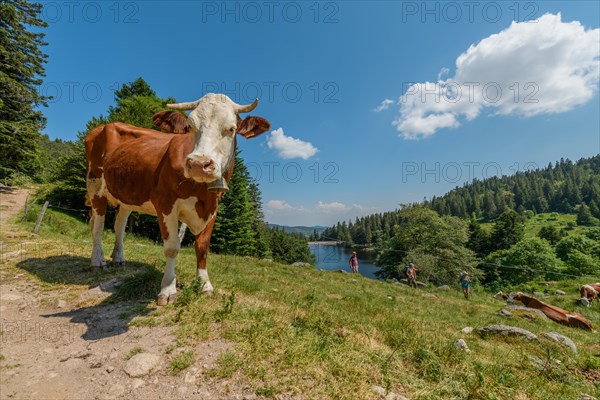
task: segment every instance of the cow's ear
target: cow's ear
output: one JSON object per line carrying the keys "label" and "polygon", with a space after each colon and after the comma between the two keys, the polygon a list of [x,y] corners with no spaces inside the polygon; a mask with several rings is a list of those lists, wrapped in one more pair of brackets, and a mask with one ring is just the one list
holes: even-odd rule
{"label": "cow's ear", "polygon": [[161,111],[153,115],[152,120],[153,124],[162,130],[169,133],[184,134],[189,132],[190,128],[188,124],[188,120],[186,116],[179,112],[175,111]]}
{"label": "cow's ear", "polygon": [[243,135],[246,139],[252,138],[261,134],[270,129],[270,125],[269,121],[264,118],[255,116],[249,116],[242,120],[238,115],[238,128],[237,133]]}

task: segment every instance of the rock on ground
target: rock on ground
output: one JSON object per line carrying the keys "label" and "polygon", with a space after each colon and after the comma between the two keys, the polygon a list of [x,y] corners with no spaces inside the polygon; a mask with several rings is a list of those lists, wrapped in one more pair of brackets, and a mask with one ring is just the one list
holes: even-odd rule
{"label": "rock on ground", "polygon": [[308,267],[312,266],[311,264],[304,262],[293,262],[295,263],[291,264],[292,266],[297,267]]}
{"label": "rock on ground", "polygon": [[473,332],[474,330],[474,328],[472,327],[466,327],[461,330],[462,333],[469,334]]}
{"label": "rock on ground", "polygon": [[560,290],[556,290],[555,293],[557,295],[561,295],[561,296],[566,294],[564,291]]}
{"label": "rock on ground", "polygon": [[392,392],[387,393],[385,388],[384,388],[380,386],[372,386],[370,391],[377,393],[380,397],[380,399],[391,400],[408,400],[406,397],[396,394]]}
{"label": "rock on ground", "polygon": [[471,351],[468,347],[466,341],[463,339],[459,339],[454,342],[454,346],[456,349],[463,350],[466,352],[471,352]]}
{"label": "rock on ground", "polygon": [[580,393],[579,397],[584,400],[596,400],[598,399],[594,397],[585,393]]}
{"label": "rock on ground", "polygon": [[441,286],[440,286],[436,289],[441,290],[449,290],[451,289],[449,285],[443,285]]}
{"label": "rock on ground", "polygon": [[505,309],[500,310],[498,313],[501,316],[509,318],[513,318],[514,317],[512,313],[509,311]]}
{"label": "rock on ground", "polygon": [[508,305],[506,308],[510,310],[517,310],[526,311],[537,315],[541,318],[544,319],[548,319],[548,318],[541,310],[533,308],[525,307],[526,306],[512,305]]}
{"label": "rock on ground", "polygon": [[477,330],[480,335],[484,336],[488,334],[498,334],[506,336],[521,336],[526,338],[530,340],[536,340],[537,336],[530,332],[521,328],[503,325],[489,325],[484,327]]}
{"label": "rock on ground", "polygon": [[157,367],[160,360],[160,356],[154,354],[148,353],[142,353],[134,355],[131,359],[130,358],[127,362],[124,367],[125,372],[132,378],[136,378],[144,376],[148,374]]}
{"label": "rock on ground", "polygon": [[566,347],[568,347],[575,353],[577,353],[577,348],[574,342],[569,338],[565,336],[555,332],[550,332],[548,333],[544,333],[543,335],[548,338]]}

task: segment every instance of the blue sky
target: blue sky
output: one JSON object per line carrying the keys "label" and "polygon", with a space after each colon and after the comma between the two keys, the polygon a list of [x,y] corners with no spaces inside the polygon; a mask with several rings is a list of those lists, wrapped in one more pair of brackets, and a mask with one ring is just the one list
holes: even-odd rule
{"label": "blue sky", "polygon": [[292,225],[329,225],[341,219],[394,209],[400,204],[442,194],[465,181],[549,164],[563,157],[575,160],[600,153],[600,105],[598,93],[600,42],[600,3],[593,1],[547,2],[248,2],[134,1],[119,2],[47,2],[42,14],[49,23],[46,33],[48,61],[42,92],[57,98],[43,111],[49,120],[45,132],[52,138],[73,139],[91,117],[106,112],[116,86],[142,76],[161,97],[173,96],[179,101],[194,101],[208,91],[223,92],[239,103],[260,99],[259,107],[252,113],[269,119],[273,130],[251,140],[238,140],[247,164],[261,187],[268,222]]}

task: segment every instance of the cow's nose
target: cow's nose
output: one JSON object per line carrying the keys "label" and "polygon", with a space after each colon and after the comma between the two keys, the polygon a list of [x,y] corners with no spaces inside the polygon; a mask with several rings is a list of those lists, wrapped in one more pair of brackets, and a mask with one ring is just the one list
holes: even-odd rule
{"label": "cow's nose", "polygon": [[206,173],[210,173],[214,172],[215,164],[213,160],[208,157],[196,157],[192,158],[188,158],[186,163],[188,170],[192,171],[196,171]]}

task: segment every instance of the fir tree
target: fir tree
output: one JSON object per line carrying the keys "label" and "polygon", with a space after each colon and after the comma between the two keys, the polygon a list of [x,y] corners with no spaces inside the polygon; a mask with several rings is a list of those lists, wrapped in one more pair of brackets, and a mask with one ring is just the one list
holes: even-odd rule
{"label": "fir tree", "polygon": [[43,7],[38,3],[30,3],[24,0],[4,0],[0,5],[0,86],[0,155],[0,178],[7,177],[17,170],[35,177],[39,168],[39,149],[40,131],[45,125],[45,119],[41,112],[34,110],[37,105],[46,105],[46,98],[39,93],[37,88],[41,85],[45,71],[44,67],[47,57],[40,48],[45,45],[43,32],[34,32],[31,28],[42,28],[48,25],[38,17]]}

